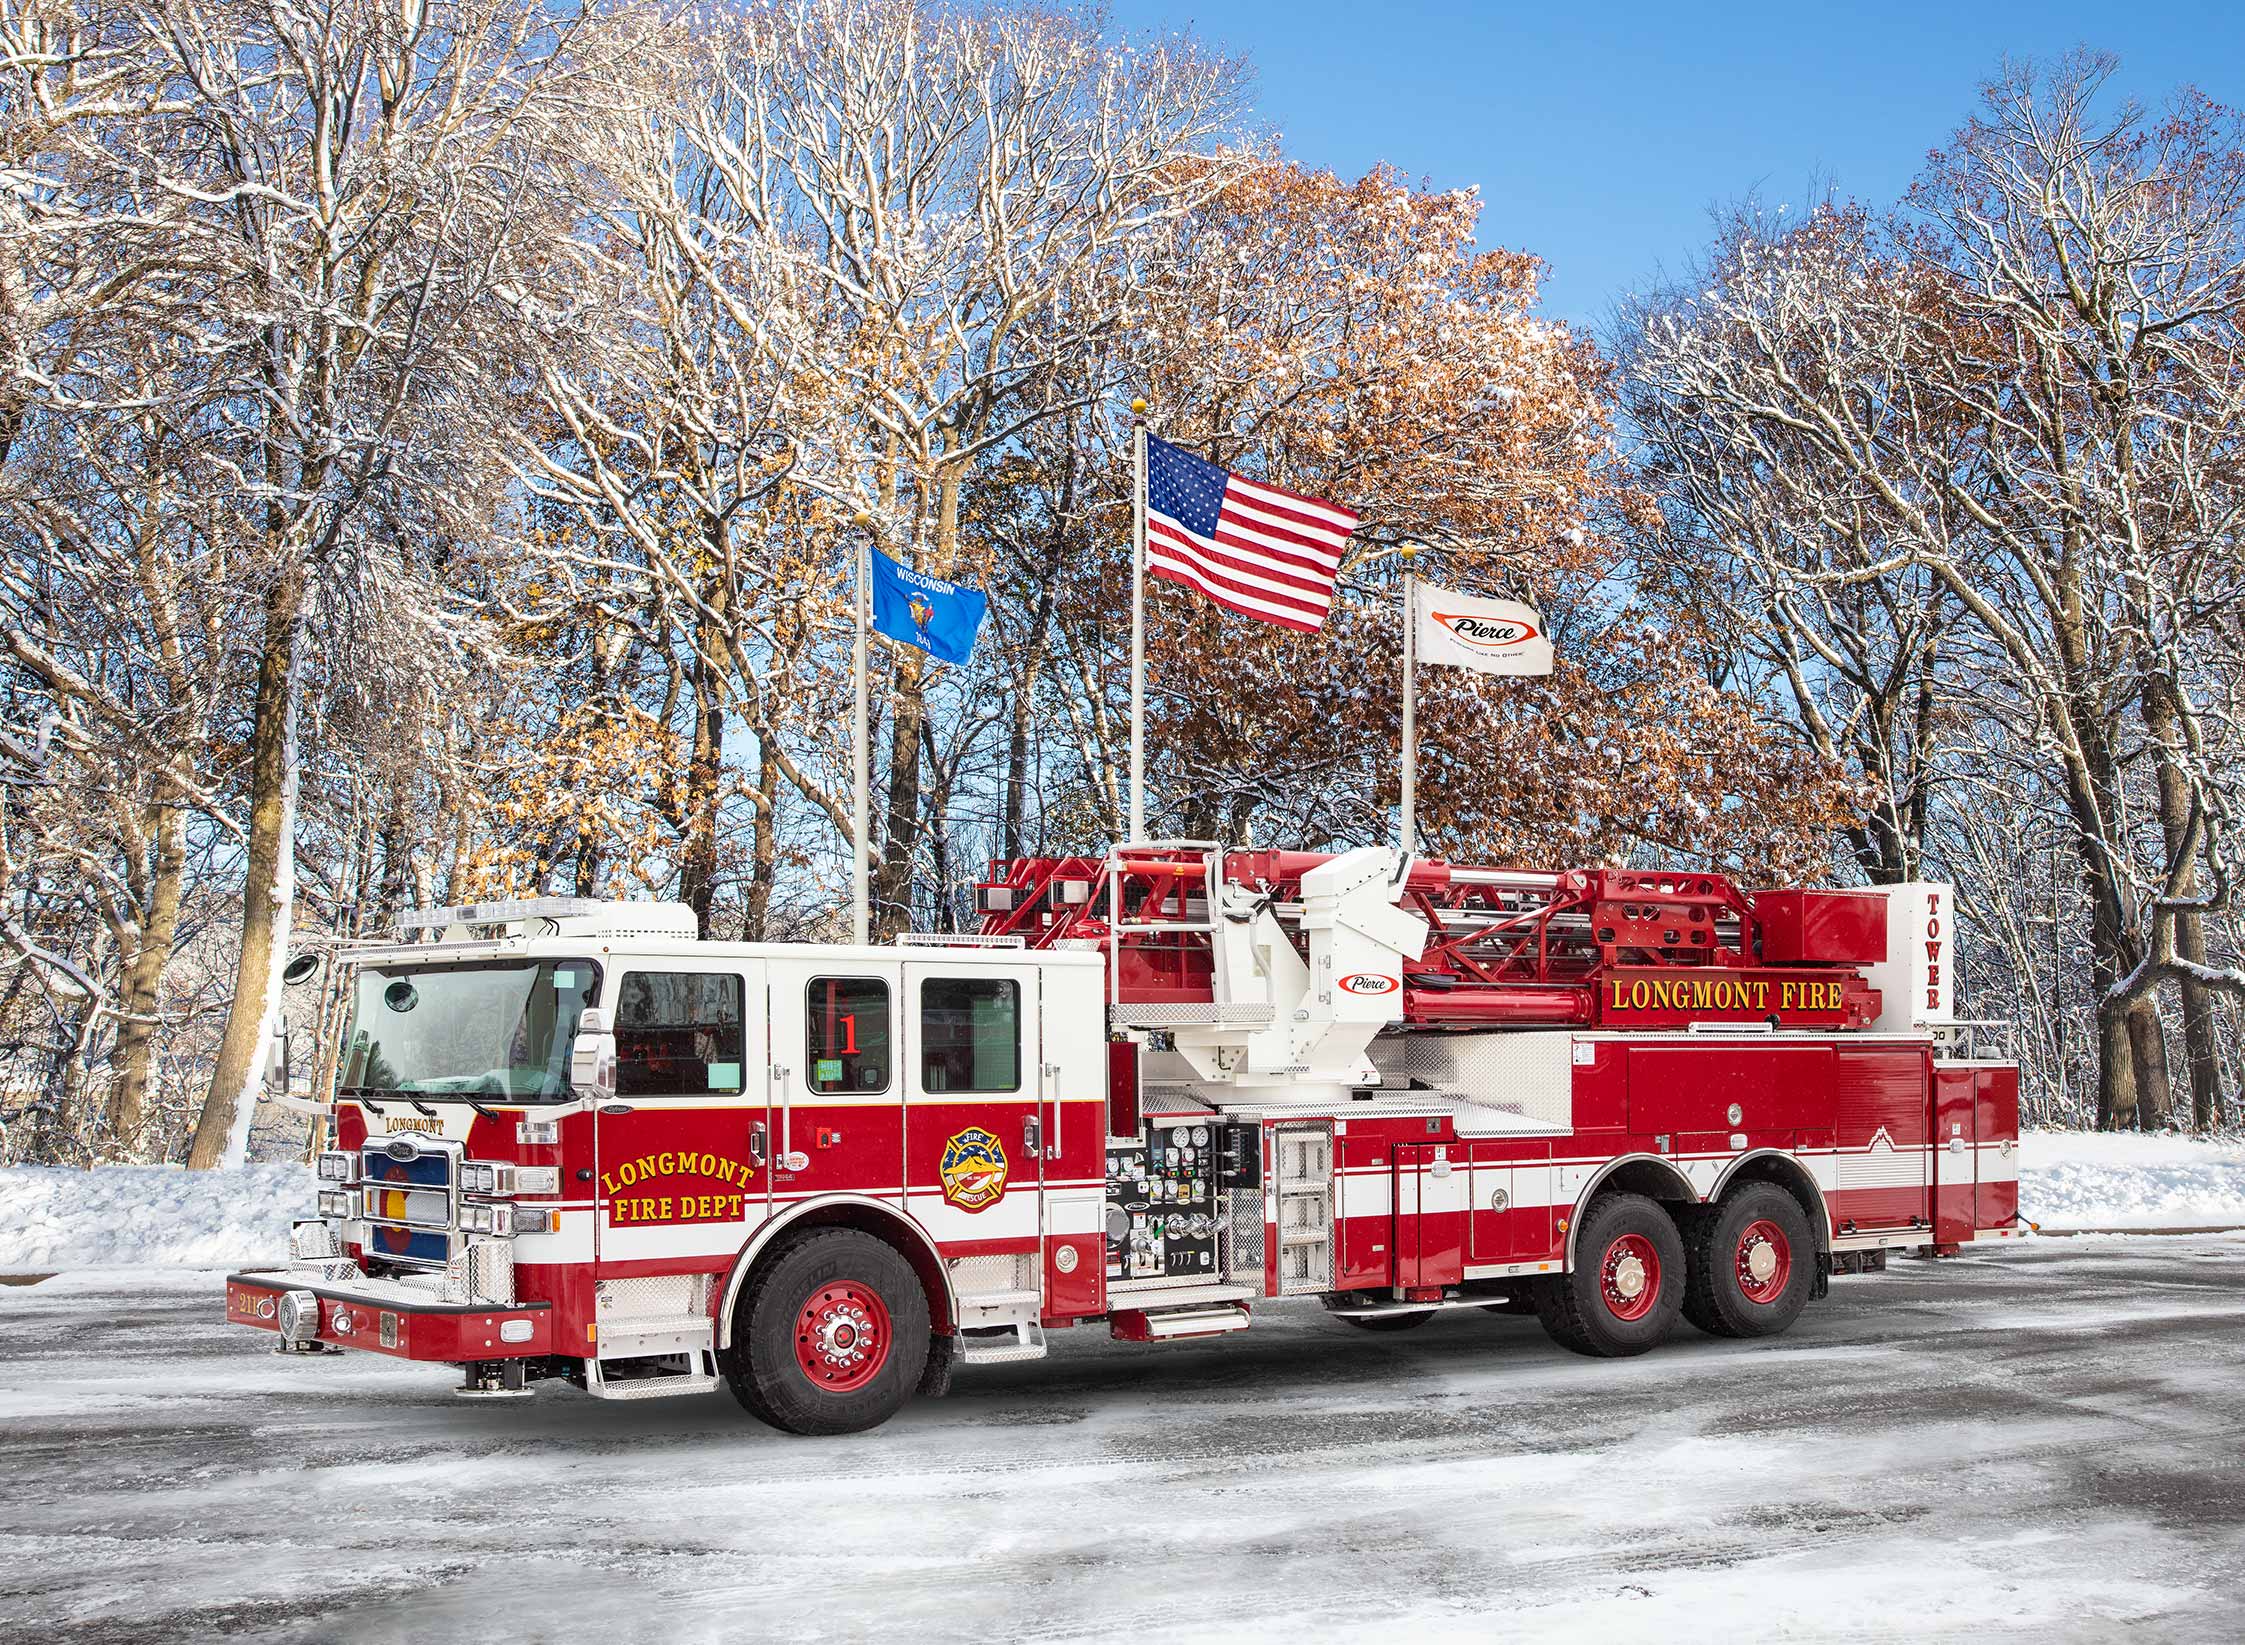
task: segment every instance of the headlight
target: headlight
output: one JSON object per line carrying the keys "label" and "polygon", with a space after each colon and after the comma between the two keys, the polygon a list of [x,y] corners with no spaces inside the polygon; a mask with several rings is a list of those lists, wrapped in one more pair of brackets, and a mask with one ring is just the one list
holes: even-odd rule
{"label": "headlight", "polygon": [[516,1205],[506,1209],[511,1210],[511,1232],[518,1235],[529,1234],[549,1234],[557,1231],[559,1212],[549,1208]]}
{"label": "headlight", "polygon": [[467,1193],[491,1196],[511,1194],[514,1190],[513,1167],[499,1162],[466,1161],[460,1168],[460,1187]]}
{"label": "headlight", "polygon": [[352,1195],[346,1190],[322,1190],[317,1197],[318,1212],[323,1218],[348,1219],[352,1214]]}
{"label": "headlight", "polygon": [[462,1203],[459,1213],[459,1227],[465,1232],[489,1234],[494,1231],[495,1213],[504,1208],[482,1203]]}
{"label": "headlight", "polygon": [[318,1178],[323,1181],[345,1183],[352,1180],[354,1169],[354,1156],[346,1152],[322,1152],[318,1157],[316,1166]]}

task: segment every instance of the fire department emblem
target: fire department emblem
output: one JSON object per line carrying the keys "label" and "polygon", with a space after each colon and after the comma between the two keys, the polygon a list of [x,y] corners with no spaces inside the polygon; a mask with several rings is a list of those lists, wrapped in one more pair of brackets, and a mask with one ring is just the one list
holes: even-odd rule
{"label": "fire department emblem", "polygon": [[948,1138],[940,1165],[944,1199],[965,1211],[978,1212],[997,1202],[1004,1193],[1009,1165],[1001,1143],[990,1131],[972,1126]]}

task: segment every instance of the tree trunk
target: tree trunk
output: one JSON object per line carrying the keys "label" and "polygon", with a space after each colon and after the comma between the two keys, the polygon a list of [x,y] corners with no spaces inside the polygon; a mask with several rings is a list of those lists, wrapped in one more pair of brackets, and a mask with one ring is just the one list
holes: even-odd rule
{"label": "tree trunk", "polygon": [[718,815],[722,799],[724,700],[715,665],[706,655],[697,657],[693,675],[693,735],[681,817],[683,839],[679,872],[680,899],[694,910],[699,934],[708,939],[718,876]]}
{"label": "tree trunk", "polygon": [[161,986],[170,957],[182,901],[186,847],[184,811],[174,805],[159,804],[153,807],[154,861],[136,947],[124,974],[121,1004],[123,1016],[114,1050],[109,1119],[112,1134],[137,1157],[152,1077]]}
{"label": "tree trunk", "polygon": [[[2143,713],[2155,769],[2161,826],[2169,865],[2184,864],[2177,888],[2186,899],[2196,893],[2195,855],[2190,826],[2192,807],[2189,780],[2173,756],[2180,729],[2173,681],[2156,671],[2145,678]],[[2216,1124],[2223,1105],[2222,1076],[2213,997],[2201,984],[2185,977],[2180,984],[2187,1067],[2190,1077],[2194,1126],[2204,1131]],[[2202,916],[2184,911],[2174,915],[2174,951],[2184,962],[2203,966],[2207,957]]]}
{"label": "tree trunk", "polygon": [[771,900],[776,880],[780,778],[779,762],[764,753],[760,736],[748,882],[745,896],[742,941],[767,941]]}
{"label": "tree trunk", "polygon": [[1017,696],[1011,710],[1006,766],[1006,782],[1001,834],[1001,855],[1010,861],[1024,855],[1024,827],[1028,778],[1030,730],[1032,716],[1029,694],[1017,686]]}
{"label": "tree trunk", "polygon": [[[2186,980],[2181,986],[2186,1056],[2191,1085],[2193,1127],[2202,1132],[2214,1129],[2223,1123],[2227,1106],[2220,1053],[2220,1040],[2214,995],[2198,983]],[[2176,947],[2178,956],[2189,964],[2204,965],[2208,961],[2203,923],[2197,915],[2183,915],[2177,920]]]}
{"label": "tree trunk", "polygon": [[2136,1121],[2136,1097],[2133,1069],[2133,1056],[2127,1009],[2106,997],[2100,985],[2096,1021],[2098,1044],[2097,1124],[2100,1130],[2131,1129]]}
{"label": "tree trunk", "polygon": [[203,1169],[239,1162],[264,1054],[270,1041],[293,905],[293,832],[296,792],[298,657],[306,591],[304,570],[292,565],[267,595],[252,726],[249,839],[236,984],[209,1089],[190,1146],[188,1168]]}
{"label": "tree trunk", "polygon": [[2155,996],[2146,995],[2131,1003],[2127,1016],[2133,1072],[2137,1097],[2135,1115],[2138,1127],[2146,1131],[2166,1128],[2172,1121],[2172,1090],[2164,1025]]}

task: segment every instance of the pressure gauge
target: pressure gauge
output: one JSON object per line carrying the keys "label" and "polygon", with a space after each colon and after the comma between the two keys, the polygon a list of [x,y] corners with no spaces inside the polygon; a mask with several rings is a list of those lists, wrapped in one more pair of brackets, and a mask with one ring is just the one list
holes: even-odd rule
{"label": "pressure gauge", "polygon": [[1210,1136],[1209,1129],[1205,1126],[1195,1126],[1192,1132],[1192,1141],[1195,1146],[1207,1146]]}

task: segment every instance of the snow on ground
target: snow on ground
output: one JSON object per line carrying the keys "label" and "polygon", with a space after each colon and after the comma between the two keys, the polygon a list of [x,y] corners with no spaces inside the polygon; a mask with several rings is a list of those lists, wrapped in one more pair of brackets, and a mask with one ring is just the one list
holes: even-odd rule
{"label": "snow on ground", "polygon": [[[0,1273],[153,1266],[228,1267],[275,1260],[285,1255],[289,1222],[312,1212],[316,1184],[303,1164],[254,1164],[236,1172],[192,1173],[170,1167],[106,1167],[90,1170],[25,1167],[0,1169]],[[2021,1142],[2021,1199],[2024,1215],[2048,1229],[2245,1227],[2245,1140],[2162,1135],[2033,1132]]]}
{"label": "snow on ground", "polygon": [[290,1221],[312,1214],[317,1190],[311,1172],[301,1163],[250,1165],[234,1171],[191,1172],[171,1166],[109,1166],[87,1170],[33,1167],[0,1168],[0,1273],[147,1266],[228,1267],[286,1257]]}
{"label": "snow on ground", "polygon": [[1399,1640],[1514,1645],[1672,1645],[1698,1639],[1796,1645],[2236,1645],[2245,1572],[2244,1235],[2050,1240],[1842,1278],[1783,1338],[1719,1342],[1688,1329],[1642,1359],[1592,1362],[1560,1351],[1531,1319],[1457,1312],[1399,1336],[1356,1331],[1299,1302],[1270,1305],[1238,1337],[1157,1345],[1115,1342],[1097,1328],[1055,1332],[1047,1361],[963,1368],[949,1399],[916,1402],[880,1431],[823,1441],[761,1429],[724,1393],[610,1404],[549,1382],[524,1402],[453,1402],[449,1368],[364,1354],[284,1359],[264,1334],[225,1325],[215,1278],[197,1295],[170,1275],[69,1276],[0,1291],[0,1637],[75,1645],[360,1645],[915,1641],[919,1645],[1138,1638],[1247,1645]]}
{"label": "snow on ground", "polygon": [[2201,1228],[2245,1225],[2245,1141],[2169,1134],[2030,1132],[2021,1143],[2021,1213],[2046,1228]]}

